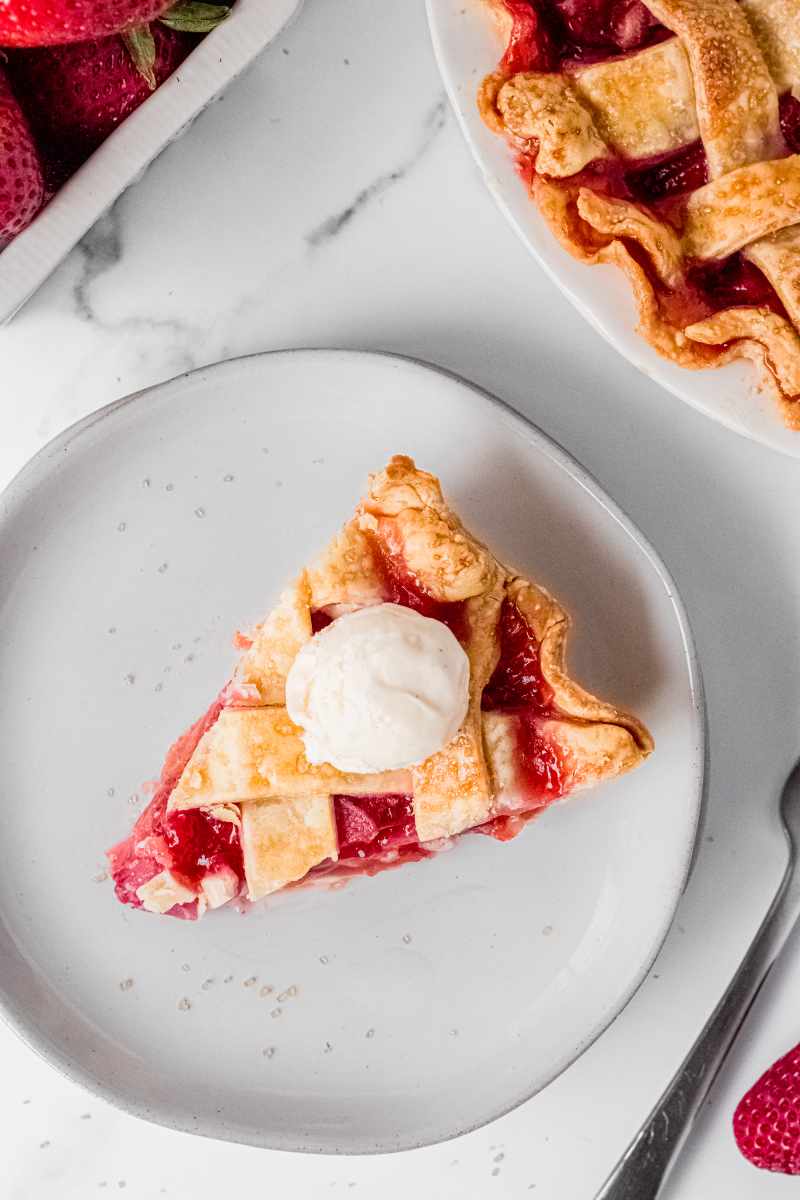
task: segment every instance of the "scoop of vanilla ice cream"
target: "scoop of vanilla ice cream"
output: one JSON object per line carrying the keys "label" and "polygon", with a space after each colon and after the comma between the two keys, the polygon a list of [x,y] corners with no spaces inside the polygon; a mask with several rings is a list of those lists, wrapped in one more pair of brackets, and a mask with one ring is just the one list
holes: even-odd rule
{"label": "scoop of vanilla ice cream", "polygon": [[306,643],[295,658],[286,681],[286,705],[291,720],[302,727],[307,759],[313,764],[328,763],[343,771],[354,773],[374,773],[414,766],[442,748],[460,728],[468,707],[469,661],[461,645],[446,624],[399,605],[384,603],[341,616]]}

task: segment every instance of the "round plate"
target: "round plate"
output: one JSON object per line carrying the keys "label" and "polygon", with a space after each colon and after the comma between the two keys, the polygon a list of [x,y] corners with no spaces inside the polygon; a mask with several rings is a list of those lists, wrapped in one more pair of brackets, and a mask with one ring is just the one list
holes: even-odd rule
{"label": "round plate", "polygon": [[427,11],[437,60],[451,101],[468,144],[497,203],[523,242],[573,305],[608,342],[642,372],[688,404],[737,433],[789,455],[800,457],[800,434],[783,426],[774,398],[756,390],[758,378],[752,365],[742,362],[703,371],[686,370],[661,357],[636,331],[638,319],[629,283],[621,271],[610,265],[589,266],[574,259],[561,247],[519,178],[511,152],[504,141],[484,125],[477,110],[476,95],[481,79],[496,68],[505,48],[484,0],[427,0]]}
{"label": "round plate", "polygon": [[[420,364],[388,356],[322,351],[281,353],[228,362],[121,400],[68,430],[38,454],[6,491],[0,512],[0,756],[4,774],[0,816],[0,990],[6,1015],[24,1038],[69,1075],[132,1113],[184,1130],[285,1149],[354,1152],[406,1148],[450,1137],[502,1114],[547,1084],[603,1030],[636,990],[666,934],[689,869],[703,791],[704,716],[691,635],[674,584],[647,542],[576,463],[523,419],[470,385]],[[407,452],[437,474],[463,517],[498,553],[550,587],[575,617],[570,659],[577,679],[641,715],[654,732],[658,750],[639,771],[549,811],[509,845],[467,835],[447,854],[335,892],[292,892],[242,913],[226,908],[193,925],[120,907],[102,876],[104,849],[127,832],[168,745],[206,706],[232,668],[231,634],[263,616],[283,586],[350,515],[368,475],[395,452]]]}

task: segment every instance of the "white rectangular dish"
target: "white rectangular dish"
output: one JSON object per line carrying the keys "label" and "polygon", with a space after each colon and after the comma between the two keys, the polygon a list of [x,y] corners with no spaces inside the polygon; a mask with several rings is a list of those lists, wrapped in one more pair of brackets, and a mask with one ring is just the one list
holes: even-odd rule
{"label": "white rectangular dish", "polygon": [[112,134],[39,214],[31,225],[0,254],[0,323],[7,322],[43,282],[74,245],[130,184],[136,181],[152,161],[275,38],[298,11],[303,0],[237,0],[228,19],[204,39],[168,80]]}

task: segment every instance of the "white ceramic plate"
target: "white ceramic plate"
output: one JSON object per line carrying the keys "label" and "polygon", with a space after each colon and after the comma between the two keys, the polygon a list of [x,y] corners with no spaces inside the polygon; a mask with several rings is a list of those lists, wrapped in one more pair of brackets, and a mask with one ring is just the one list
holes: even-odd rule
{"label": "white ceramic plate", "polygon": [[486,128],[477,112],[476,97],[478,85],[485,75],[495,69],[505,48],[482,0],[427,0],[427,11],[437,60],[451,101],[464,134],[494,199],[524,243],[574,306],[607,341],[641,371],[693,407],[736,432],[792,456],[800,456],[800,435],[785,428],[772,397],[755,391],[756,370],[743,362],[707,371],[690,371],[662,359],[635,331],[637,317],[629,285],[622,272],[609,265],[588,266],[572,258],[558,243],[519,179],[511,153],[503,140]]}
{"label": "white ceramic plate", "polygon": [[[705,719],[689,629],[672,581],[642,536],[573,460],[509,409],[451,376],[401,358],[321,351],[268,354],[203,370],[117,403],[79,423],[46,447],[8,488],[0,508],[0,758],[4,770],[0,808],[0,992],[6,1015],[22,1036],[67,1074],[129,1111],[173,1127],[272,1147],[348,1152],[396,1149],[444,1139],[494,1118],[547,1084],[604,1029],[637,988],[665,936],[689,868],[701,802]],[[105,847],[126,833],[137,809],[129,801],[158,770],[166,747],[205,707],[232,666],[231,633],[261,617],[286,581],[350,513],[369,472],[400,450],[438,473],[465,519],[499,551],[552,588],[576,617],[570,660],[580,680],[641,714],[656,735],[657,753],[635,774],[550,811],[508,846],[473,835],[439,858],[331,893],[294,893],[247,912],[221,911],[191,925],[118,906],[108,882],[96,881]]]}

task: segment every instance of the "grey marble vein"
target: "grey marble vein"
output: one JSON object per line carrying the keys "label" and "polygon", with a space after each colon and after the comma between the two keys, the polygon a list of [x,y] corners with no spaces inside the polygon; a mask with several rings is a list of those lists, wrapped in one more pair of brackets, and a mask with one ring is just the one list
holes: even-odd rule
{"label": "grey marble vein", "polygon": [[103,215],[81,241],[77,248],[83,259],[81,272],[73,287],[73,298],[78,316],[87,321],[96,321],[97,317],[90,300],[89,291],[94,281],[101,275],[119,262],[123,253],[118,202]]}
{"label": "grey marble vein", "polygon": [[[106,332],[135,331],[172,333],[176,338],[195,340],[202,337],[206,331],[195,328],[176,318],[159,318],[134,314],[114,320],[102,317],[91,297],[91,289],[96,280],[122,261],[124,249],[120,208],[125,197],[121,197],[96,223],[80,242],[77,249],[83,258],[82,269],[72,289],[72,294],[77,316]],[[194,355],[188,351],[180,356],[182,368],[187,370],[196,365]]]}
{"label": "grey marble vein", "polygon": [[425,156],[444,127],[447,113],[447,101],[443,92],[427,114],[423,123],[422,137],[413,153],[392,170],[381,174],[371,183],[359,191],[351,203],[337,213],[328,218],[306,235],[306,241],[311,248],[316,249],[332,240],[369,204],[405,178]]}

